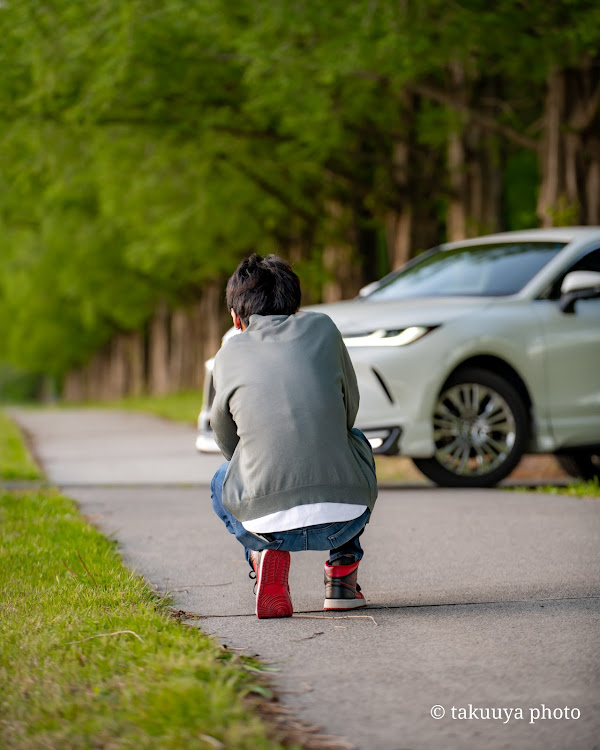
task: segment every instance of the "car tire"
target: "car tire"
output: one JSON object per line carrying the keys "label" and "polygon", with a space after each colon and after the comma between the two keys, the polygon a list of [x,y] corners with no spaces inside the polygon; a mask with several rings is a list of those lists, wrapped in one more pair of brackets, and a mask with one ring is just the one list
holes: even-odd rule
{"label": "car tire", "polygon": [[571,476],[585,480],[592,480],[596,479],[600,480],[600,454],[596,453],[585,453],[584,452],[569,454],[556,454],[556,458],[560,466]]}
{"label": "car tire", "polygon": [[481,368],[469,367],[458,371],[449,378],[437,399],[432,418],[436,453],[430,458],[412,458],[415,465],[428,478],[440,486],[453,487],[487,487],[495,485],[507,476],[516,466],[522,456],[527,444],[529,429],[528,412],[517,390],[506,380],[497,374]]}

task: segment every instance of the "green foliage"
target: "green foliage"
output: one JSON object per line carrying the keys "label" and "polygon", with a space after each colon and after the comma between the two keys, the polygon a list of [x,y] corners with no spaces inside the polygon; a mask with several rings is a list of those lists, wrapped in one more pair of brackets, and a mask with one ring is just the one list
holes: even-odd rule
{"label": "green foliage", "polygon": [[536,188],[539,180],[538,169],[535,154],[524,150],[519,150],[509,156],[506,162],[504,180],[505,189],[504,194],[504,199],[506,215],[506,230],[528,229],[535,225],[536,219]]}
{"label": "green foliage", "polygon": [[31,458],[18,428],[4,413],[0,410],[0,479],[11,480],[35,480],[41,478],[41,473]]}
{"label": "green foliage", "polygon": [[0,745],[8,750],[45,747],[76,748],[205,748],[211,745],[238,750],[255,750],[281,747],[267,738],[265,728],[243,701],[250,691],[265,691],[256,678],[257,662],[230,654],[198,630],[173,621],[166,612],[166,603],[157,599],[145,582],[124,568],[112,544],[80,517],[73,502],[53,491],[30,493],[0,493],[0,636],[3,646],[0,655]]}
{"label": "green foliage", "polygon": [[554,206],[548,209],[553,221],[553,224],[557,226],[573,226],[578,224],[579,208],[578,203],[569,202],[565,196],[561,196]]}
{"label": "green foliage", "polygon": [[533,492],[555,495],[565,495],[583,498],[600,498],[600,482],[597,477],[591,480],[579,480],[573,481],[566,485],[545,485],[532,488],[514,488],[518,491]]}
{"label": "green foliage", "polygon": [[38,374],[34,373],[22,372],[6,365],[0,365],[0,404],[20,403],[34,401],[40,394],[42,383],[42,379]]}
{"label": "green foliage", "polygon": [[[436,222],[436,209],[447,204],[449,193],[444,167],[449,133],[461,131],[471,119],[453,97],[453,71],[461,70],[469,106],[531,141],[543,103],[543,83],[554,66],[578,66],[594,57],[600,44],[600,6],[587,0],[478,2],[427,2],[280,0],[259,4],[244,0],[166,0],[74,3],[69,0],[7,0],[0,6],[0,148],[4,156],[0,180],[0,360],[58,377],[83,362],[116,333],[141,328],[160,301],[183,304],[196,297],[207,280],[222,280],[245,253],[277,251],[294,259],[311,298],[317,299],[326,276],[321,260],[325,246],[352,246],[366,282],[388,270],[380,249],[387,218],[410,195],[419,201],[423,215]],[[531,171],[515,167],[507,170],[510,225],[533,224]],[[394,161],[395,147],[404,142],[411,144],[409,167],[399,171]],[[501,146],[509,159],[515,147],[506,139]],[[484,87],[492,81],[494,97]]]}

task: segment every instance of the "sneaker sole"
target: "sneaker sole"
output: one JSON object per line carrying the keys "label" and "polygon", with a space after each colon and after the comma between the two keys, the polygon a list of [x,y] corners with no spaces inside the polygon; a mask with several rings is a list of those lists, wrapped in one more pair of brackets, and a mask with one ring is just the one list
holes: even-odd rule
{"label": "sneaker sole", "polygon": [[366,599],[326,599],[324,603],[323,609],[327,611],[341,611],[363,607],[367,605]]}
{"label": "sneaker sole", "polygon": [[290,566],[290,553],[274,550],[266,550],[262,555],[258,575],[258,581],[256,603],[256,614],[259,619],[289,617],[294,613],[288,586],[288,577]]}

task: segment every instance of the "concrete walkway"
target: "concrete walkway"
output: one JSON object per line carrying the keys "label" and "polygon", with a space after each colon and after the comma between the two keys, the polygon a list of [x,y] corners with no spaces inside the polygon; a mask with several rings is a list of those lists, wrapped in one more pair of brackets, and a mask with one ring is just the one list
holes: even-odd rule
{"label": "concrete walkway", "polygon": [[52,481],[67,488],[93,522],[118,539],[126,562],[162,590],[172,591],[182,609],[200,615],[200,627],[226,643],[277,665],[275,677],[283,702],[295,707],[298,716],[362,750],[471,750],[507,748],[529,750],[600,749],[600,501],[492,490],[470,492],[419,487],[382,491],[373,518],[363,538],[366,553],[359,576],[370,606],[350,618],[322,616],[322,553],[293,554],[290,580],[296,615],[292,619],[259,621],[254,617],[252,586],[238,543],[226,533],[212,512],[208,483],[220,457],[194,455],[194,430],[149,417],[117,412],[60,410],[45,412],[12,412],[34,438],[36,450]]}

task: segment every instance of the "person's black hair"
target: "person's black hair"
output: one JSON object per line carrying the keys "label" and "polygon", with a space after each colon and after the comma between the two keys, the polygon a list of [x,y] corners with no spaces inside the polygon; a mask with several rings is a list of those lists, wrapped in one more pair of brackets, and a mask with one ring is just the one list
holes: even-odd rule
{"label": "person's black hair", "polygon": [[252,314],[267,315],[290,315],[296,312],[301,303],[301,294],[299,278],[286,261],[275,255],[261,256],[255,253],[241,262],[228,281],[226,291],[226,300],[228,308],[234,310],[246,327],[249,323],[249,319]]}

